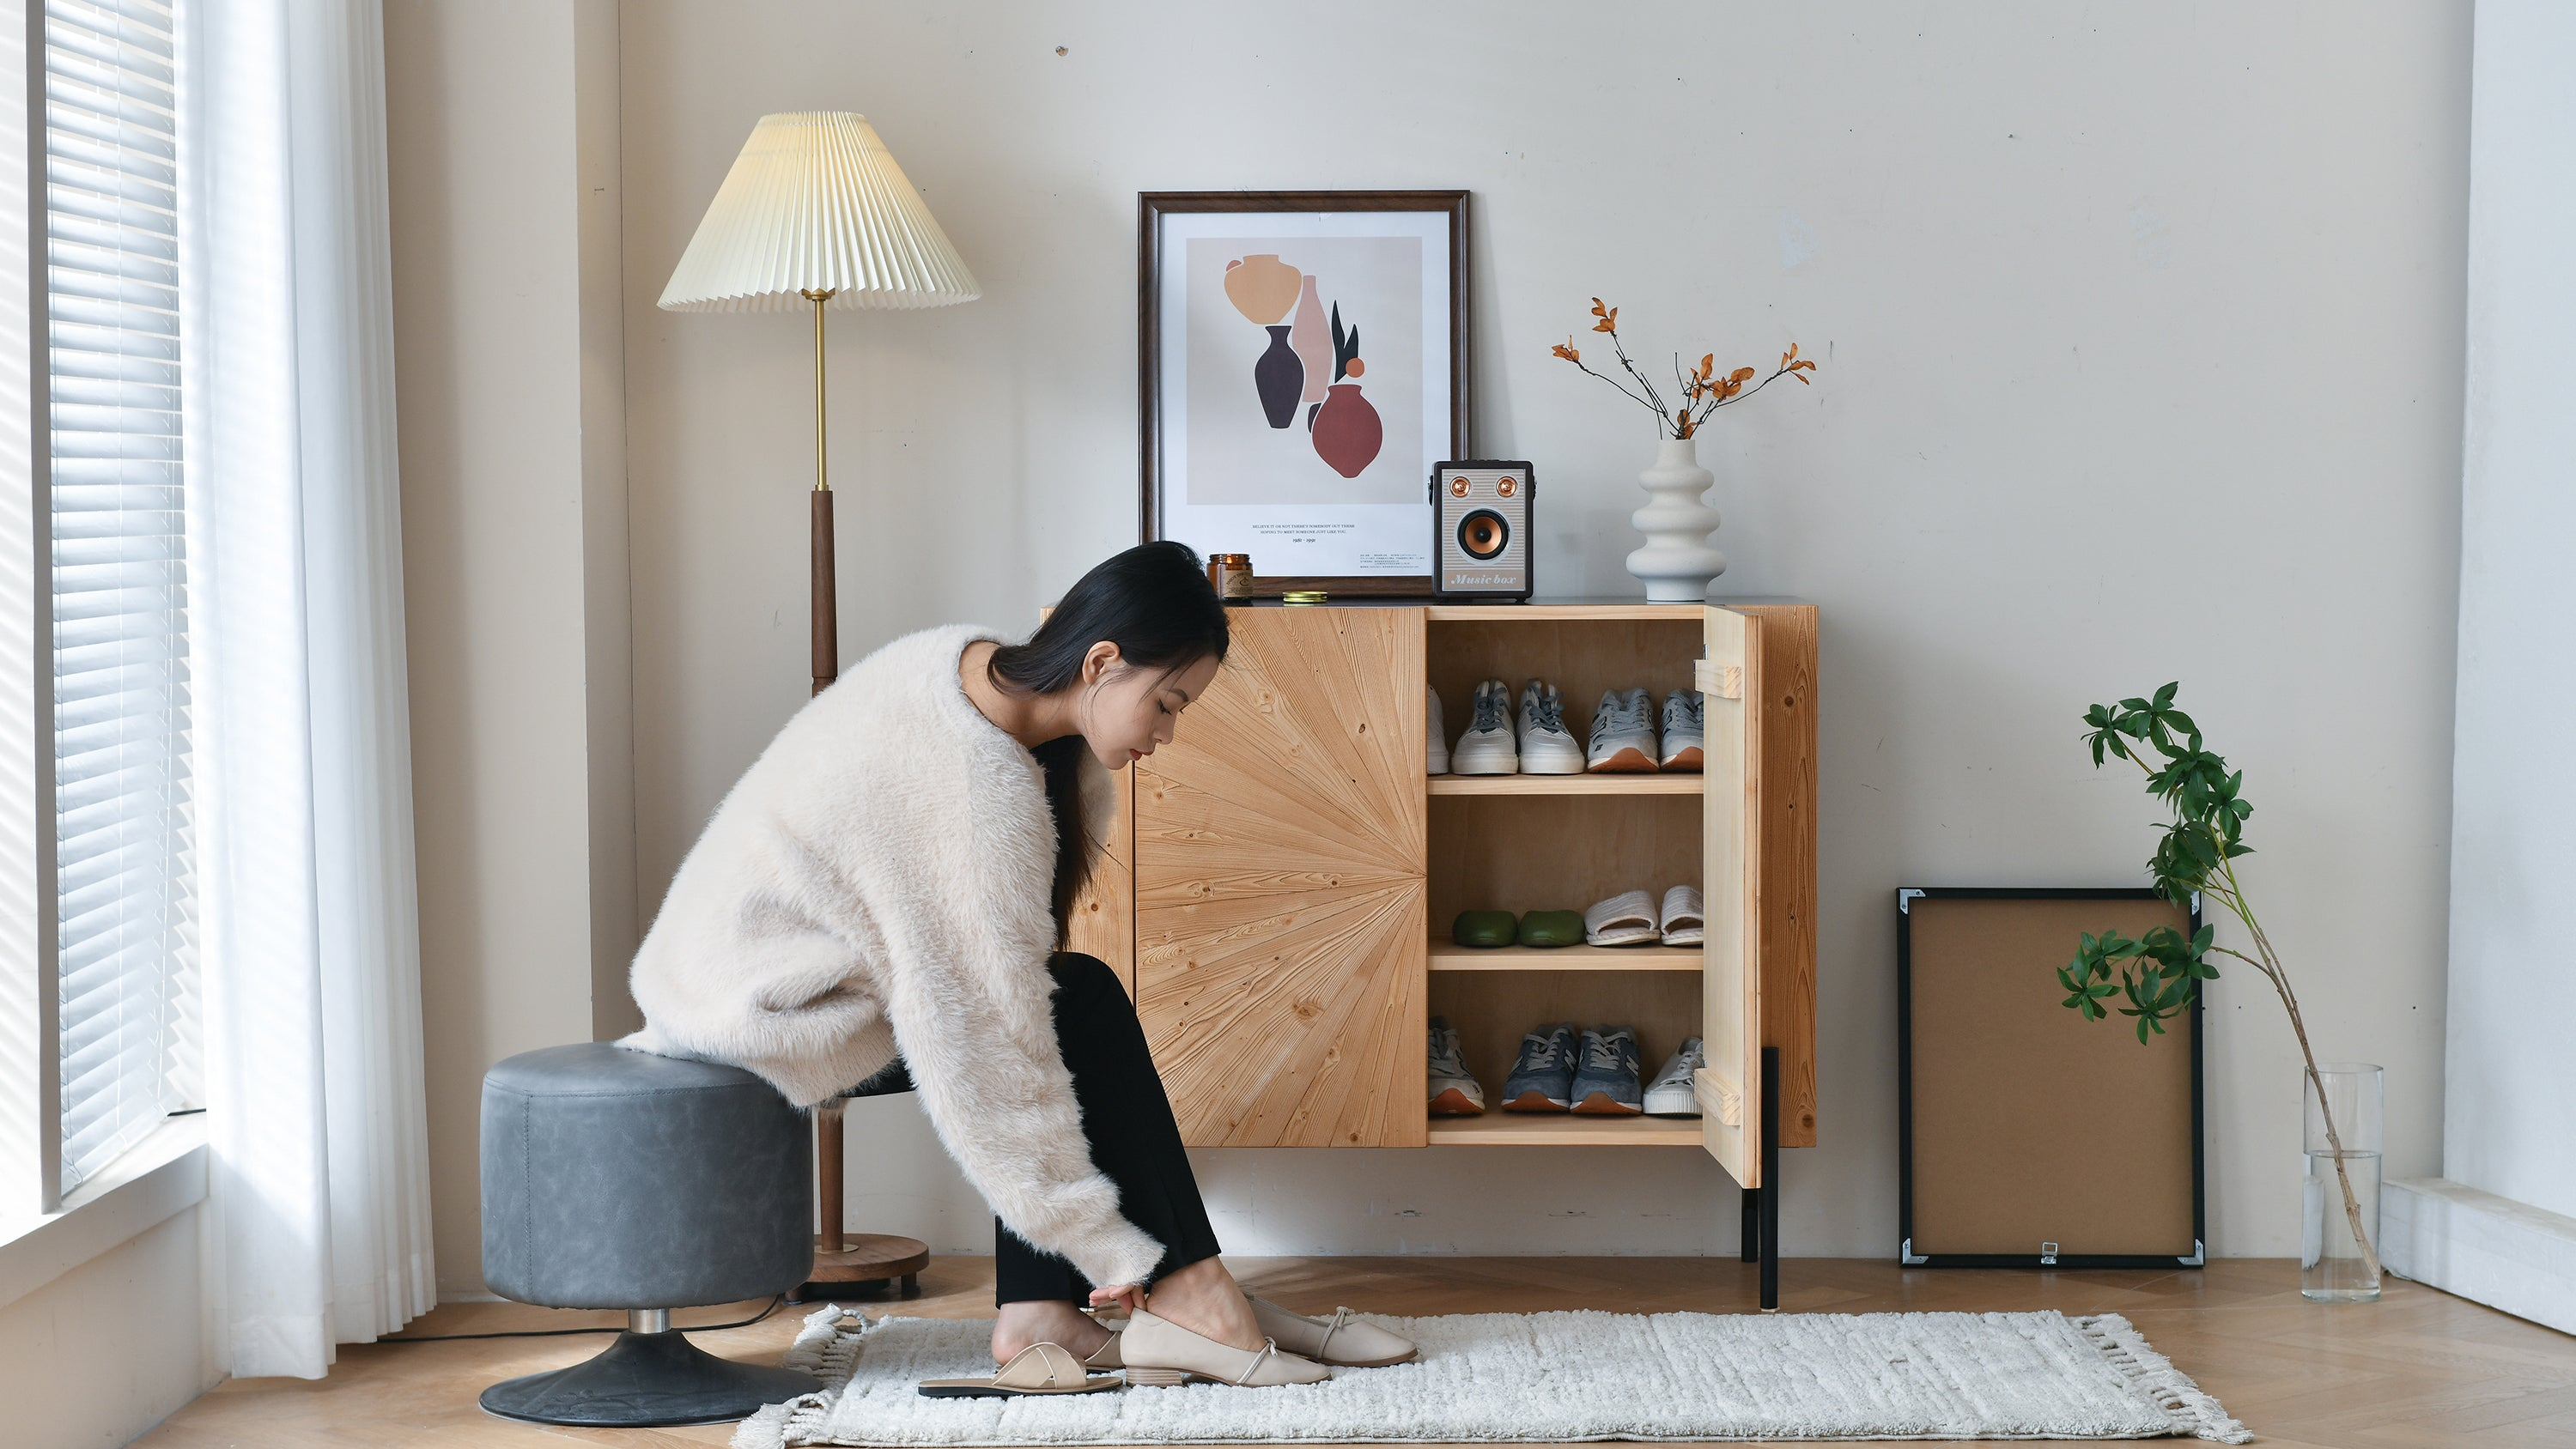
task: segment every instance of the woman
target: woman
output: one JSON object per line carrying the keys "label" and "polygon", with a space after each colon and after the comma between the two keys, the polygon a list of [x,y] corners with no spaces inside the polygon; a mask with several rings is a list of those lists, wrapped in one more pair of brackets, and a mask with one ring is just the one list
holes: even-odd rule
{"label": "woman", "polygon": [[[926,629],[883,646],[796,714],[726,798],[681,866],[631,974],[647,1024],[627,1045],[736,1063],[765,1077],[800,1106],[823,1101],[884,1070],[907,1071],[943,1144],[997,1213],[995,1361],[1009,1365],[1031,1351],[1030,1386],[1070,1354],[1088,1368],[1125,1367],[1144,1381],[1307,1382],[1328,1376],[1321,1363],[1386,1363],[1412,1356],[1412,1344],[1364,1323],[1307,1320],[1245,1295],[1223,1266],[1168,1103],[1124,987],[1097,957],[1064,951],[1067,918],[1117,807],[1110,775],[1174,738],[1178,717],[1213,679],[1229,643],[1224,609],[1186,545],[1158,541],[1122,552],[1088,572],[1025,644],[970,625]],[[1083,1302],[1126,1308],[1130,1326],[1116,1336],[1079,1311]]]}

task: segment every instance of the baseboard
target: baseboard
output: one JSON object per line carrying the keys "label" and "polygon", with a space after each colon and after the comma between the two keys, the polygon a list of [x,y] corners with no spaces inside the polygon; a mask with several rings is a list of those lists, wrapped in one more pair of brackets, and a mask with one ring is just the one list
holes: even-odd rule
{"label": "baseboard", "polygon": [[2382,1262],[2390,1272],[2555,1329],[2576,1335],[2576,1219],[2439,1178],[2389,1181],[2381,1201]]}

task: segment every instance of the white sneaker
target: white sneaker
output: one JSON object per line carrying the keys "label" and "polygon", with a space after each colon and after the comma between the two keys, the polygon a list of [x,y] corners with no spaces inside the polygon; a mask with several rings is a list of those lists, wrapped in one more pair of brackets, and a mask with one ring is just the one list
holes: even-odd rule
{"label": "white sneaker", "polygon": [[1553,686],[1533,678],[1522,689],[1516,714],[1516,730],[1521,774],[1568,775],[1584,772],[1584,754],[1562,722],[1563,704],[1561,693]]}
{"label": "white sneaker", "polygon": [[1659,765],[1665,771],[1698,772],[1703,769],[1703,696],[1699,691],[1677,690],[1665,696],[1661,713],[1662,737]]}
{"label": "white sneaker", "polygon": [[1647,693],[1642,687],[1626,691],[1606,690],[1592,720],[1586,768],[1589,772],[1655,772],[1658,753]]}
{"label": "white sneaker", "polygon": [[1476,687],[1470,724],[1457,740],[1450,754],[1451,771],[1459,775],[1505,775],[1518,773],[1518,756],[1511,725],[1509,688],[1501,679],[1488,679]]}
{"label": "white sneaker", "polygon": [[1450,772],[1450,752],[1446,734],[1442,705],[1437,692],[1426,687],[1427,701],[1427,744],[1426,773],[1430,775],[1444,775]]}
{"label": "white sneaker", "polygon": [[1702,1038],[1693,1035],[1669,1058],[1643,1093],[1643,1111],[1645,1115],[1667,1117],[1701,1117],[1693,1089],[1693,1072],[1705,1066]]}
{"label": "white sneaker", "polygon": [[1482,1087],[1464,1066],[1457,1030],[1448,1026],[1443,1017],[1433,1016],[1429,1023],[1428,1058],[1428,1112],[1432,1115],[1482,1115],[1486,1109]]}

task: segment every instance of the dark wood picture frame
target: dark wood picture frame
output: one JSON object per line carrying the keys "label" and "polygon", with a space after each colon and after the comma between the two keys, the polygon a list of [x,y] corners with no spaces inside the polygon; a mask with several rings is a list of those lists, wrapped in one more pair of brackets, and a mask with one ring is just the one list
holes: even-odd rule
{"label": "dark wood picture frame", "polygon": [[[2189,1214],[2193,1251],[2186,1255],[2062,1252],[2052,1255],[1917,1251],[1916,1242],[1917,1153],[1916,1141],[1913,905],[1921,900],[2165,902],[2160,892],[2147,888],[2030,888],[1934,887],[1900,889],[1896,892],[1899,1151],[1899,1262],[1904,1267],[2032,1267],[2070,1269],[2166,1269],[2201,1266],[2205,1262],[2207,1238],[2205,1114],[2204,1006],[2208,982],[2195,983],[2187,1013],[2169,1029],[2186,1035],[2188,1056]],[[2102,1034],[2102,1048],[2136,1047],[2131,1021],[2115,1016],[2108,1022],[2078,1023],[2068,1010],[2069,1022]],[[2197,893],[2185,915],[2193,932],[2203,923]],[[2044,978],[2031,982],[2031,990],[2054,998],[2058,983]],[[2072,959],[2077,943],[2069,938],[2065,954]]]}
{"label": "dark wood picture frame", "polygon": [[[1164,538],[1159,436],[1161,219],[1175,213],[1445,212],[1449,217],[1450,357],[1450,457],[1471,457],[1467,244],[1468,194],[1465,190],[1139,192],[1138,233],[1139,275],[1140,542]],[[1320,590],[1336,596],[1431,597],[1436,577],[1436,559],[1419,575],[1307,576],[1255,576],[1253,593],[1270,598],[1291,590]]]}

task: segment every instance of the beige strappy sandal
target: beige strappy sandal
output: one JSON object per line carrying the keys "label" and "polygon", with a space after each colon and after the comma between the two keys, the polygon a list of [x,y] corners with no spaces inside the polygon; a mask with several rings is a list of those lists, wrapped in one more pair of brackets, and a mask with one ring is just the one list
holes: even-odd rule
{"label": "beige strappy sandal", "polygon": [[1051,1342],[1039,1342],[1022,1349],[989,1378],[923,1380],[916,1388],[921,1396],[978,1398],[1095,1392],[1122,1386],[1117,1376],[1088,1374],[1083,1362],[1061,1346]]}
{"label": "beige strappy sandal", "polygon": [[1133,1314],[1119,1337],[1125,1376],[1129,1384],[1165,1386],[1196,1383],[1257,1387],[1317,1382],[1331,1377],[1327,1366],[1278,1349],[1275,1339],[1267,1339],[1260,1350],[1245,1350],[1222,1344],[1141,1309]]}

